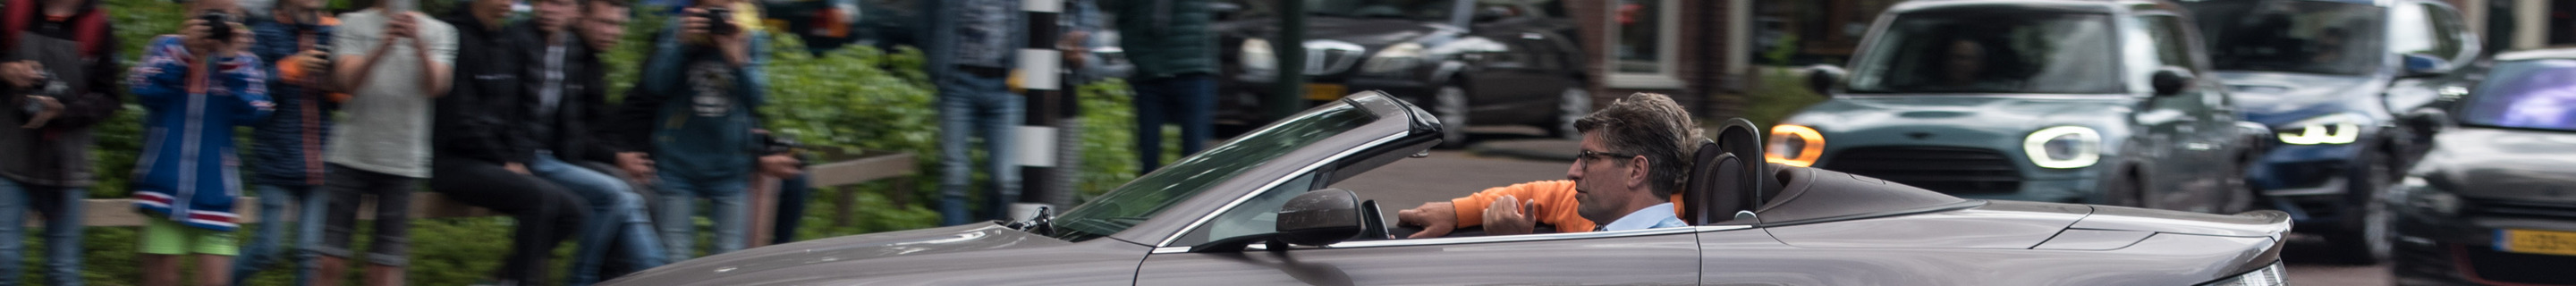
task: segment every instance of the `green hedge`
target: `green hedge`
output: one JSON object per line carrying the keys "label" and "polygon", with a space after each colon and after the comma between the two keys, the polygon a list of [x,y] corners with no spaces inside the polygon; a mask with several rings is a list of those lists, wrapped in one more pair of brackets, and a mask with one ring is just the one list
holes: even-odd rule
{"label": "green hedge", "polygon": [[[858,45],[813,56],[791,38],[782,36],[772,46],[770,105],[760,108],[770,128],[828,152],[888,150],[920,154],[922,174],[911,189],[898,189],[891,183],[874,182],[846,188],[816,191],[797,238],[808,239],[935,226],[938,217],[926,204],[936,191],[936,113],[930,104],[934,90],[922,71],[922,52],[908,48],[888,52]],[[417,220],[412,224],[410,283],[416,285],[463,285],[480,281],[491,274],[506,253],[512,220],[504,217]],[[1133,179],[1136,171],[1128,94],[1124,82],[1111,79],[1082,86],[1078,93],[1082,110],[1083,170],[1108,170],[1080,174],[1076,187],[1086,198]],[[91,198],[122,198],[130,196],[127,180],[141,146],[140,119],[146,111],[130,103],[124,113],[98,127],[99,140],[92,151],[101,183],[90,190]],[[135,258],[136,231],[132,228],[89,228],[84,236],[83,278],[93,285],[132,285],[140,275]],[[126,61],[139,57],[145,39],[175,30],[185,6],[162,0],[104,0],[113,11],[118,38],[125,41]],[[609,53],[612,98],[630,87],[652,31],[664,23],[660,17],[646,16],[631,23],[625,44]],[[39,284],[43,247],[36,229],[29,229],[22,284]],[[251,285],[289,285],[285,270],[274,267],[251,280]],[[856,219],[841,223],[836,210],[851,209]],[[260,224],[251,224],[238,233],[245,243]],[[846,205],[836,199],[846,194],[856,201]],[[557,255],[567,258],[571,249],[568,243]],[[333,7],[348,7],[352,1],[334,1]],[[339,278],[356,279],[355,269]],[[441,10],[447,5],[425,5],[430,10]],[[368,242],[360,235],[358,246]]]}

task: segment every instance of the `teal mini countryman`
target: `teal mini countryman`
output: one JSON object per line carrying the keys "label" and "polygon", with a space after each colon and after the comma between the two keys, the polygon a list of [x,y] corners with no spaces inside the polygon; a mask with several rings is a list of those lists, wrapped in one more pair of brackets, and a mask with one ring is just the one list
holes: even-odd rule
{"label": "teal mini countryman", "polygon": [[2167,1],[1923,1],[1905,2],[1889,9],[1870,29],[1848,72],[1833,66],[1812,67],[1809,86],[1832,99],[1805,109],[1771,130],[1769,161],[1873,177],[1969,198],[2089,203],[2228,214],[2249,209],[2254,199],[2245,182],[2244,169],[2270,134],[2262,125],[2243,123],[2221,84],[2206,76],[2211,71],[2187,11]]}

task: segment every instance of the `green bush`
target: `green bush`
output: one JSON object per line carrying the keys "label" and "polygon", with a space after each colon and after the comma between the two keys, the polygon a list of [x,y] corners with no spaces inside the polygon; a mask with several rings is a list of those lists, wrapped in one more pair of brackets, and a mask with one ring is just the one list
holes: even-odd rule
{"label": "green bush", "polygon": [[[873,182],[842,188],[816,190],[796,238],[810,239],[935,226],[939,216],[926,205],[937,191],[937,113],[931,105],[935,90],[928,80],[921,51],[909,48],[885,51],[854,45],[819,55],[808,54],[792,37],[781,35],[772,44],[770,104],[760,109],[770,129],[796,138],[825,153],[854,153],[868,149],[918,154],[921,173],[905,190],[891,182]],[[411,232],[412,263],[407,278],[413,285],[466,285],[488,277],[506,254],[512,221],[505,217],[415,219]],[[1136,176],[1130,97],[1125,82],[1113,79],[1084,85],[1077,90],[1081,112],[1079,133],[1082,157],[1077,178],[1075,188],[1084,199],[1123,184]],[[97,128],[98,139],[92,150],[99,183],[89,191],[91,198],[129,198],[128,177],[142,147],[141,119],[146,111],[130,103],[124,111]],[[89,228],[84,237],[83,278],[93,285],[132,285],[140,275],[135,259],[136,231],[132,228]],[[124,43],[122,58],[131,63],[151,37],[176,30],[186,6],[162,0],[105,0],[105,6],[113,10],[117,36]],[[612,101],[632,86],[652,34],[665,24],[664,17],[647,12],[629,24],[626,42],[606,55]],[[29,229],[22,284],[38,284],[43,250],[37,230]],[[249,281],[250,285],[288,285],[291,280],[283,265],[271,267]],[[262,224],[249,224],[236,233],[245,242]],[[343,8],[368,0],[337,0],[331,5]],[[446,6],[430,0],[423,8],[437,10]],[[356,270],[335,277],[355,280]],[[837,217],[842,209],[851,210],[852,218]],[[369,243],[364,235],[356,237],[358,247]],[[568,255],[571,247],[564,247],[557,255]]]}

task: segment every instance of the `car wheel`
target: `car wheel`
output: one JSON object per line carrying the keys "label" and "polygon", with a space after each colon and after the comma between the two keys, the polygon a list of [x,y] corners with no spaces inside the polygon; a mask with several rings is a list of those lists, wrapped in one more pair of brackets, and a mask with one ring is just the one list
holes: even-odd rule
{"label": "car wheel", "polygon": [[1442,141],[1438,146],[1442,148],[1451,149],[1463,147],[1467,144],[1467,134],[1466,130],[1471,124],[1468,117],[1470,108],[1467,91],[1454,83],[1439,88],[1433,95],[1431,112],[1443,125],[1441,132]]}
{"label": "car wheel", "polygon": [[2387,225],[2390,219],[2385,205],[2377,201],[2377,195],[2389,185],[2388,174],[2392,168],[2388,163],[2387,153],[2382,152],[2370,152],[2364,156],[2365,167],[2351,175],[2355,183],[2349,188],[2345,208],[2355,219],[2347,219],[2342,222],[2341,228],[2326,236],[2337,263],[2356,265],[2372,265],[2386,260],[2390,256],[2391,246]]}
{"label": "car wheel", "polygon": [[2100,204],[2117,206],[2140,207],[2145,207],[2142,191],[2145,189],[2140,186],[2143,182],[2129,167],[2115,172],[2111,179],[2103,184],[2103,193],[2104,199]]}
{"label": "car wheel", "polygon": [[1549,125],[1541,126],[1551,137],[1569,139],[1579,139],[1580,133],[1575,126],[1575,122],[1590,114],[1592,105],[1590,92],[1579,85],[1566,88],[1560,92],[1556,113]]}

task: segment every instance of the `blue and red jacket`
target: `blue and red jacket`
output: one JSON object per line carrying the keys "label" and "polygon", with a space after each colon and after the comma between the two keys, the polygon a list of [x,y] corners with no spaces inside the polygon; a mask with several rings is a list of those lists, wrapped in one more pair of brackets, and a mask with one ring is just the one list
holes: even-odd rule
{"label": "blue and red jacket", "polygon": [[[271,76],[267,86],[277,110],[271,117],[258,125],[252,133],[251,161],[251,183],[268,186],[321,186],[324,179],[323,149],[332,126],[331,112],[336,109],[336,103],[329,101],[328,92],[302,84],[324,76],[318,73],[306,74],[291,67],[280,67],[291,63],[276,62],[300,52],[327,44],[339,20],[326,15],[316,18],[313,23],[301,23],[285,14],[279,14],[270,19],[253,19],[247,24],[255,33],[257,40],[251,49],[252,53],[271,62],[263,64]],[[306,78],[291,78],[299,75]]]}
{"label": "blue and red jacket", "polygon": [[234,146],[235,126],[247,126],[259,123],[273,111],[266,87],[267,76],[258,57],[246,51],[211,59],[212,76],[191,75],[191,63],[197,60],[175,35],[164,35],[153,40],[145,50],[146,56],[128,73],[129,89],[148,112],[144,122],[146,143],[133,180],[136,204],[142,212],[172,219],[185,225],[219,231],[230,231],[237,227],[233,204],[239,195],[239,164]]}

